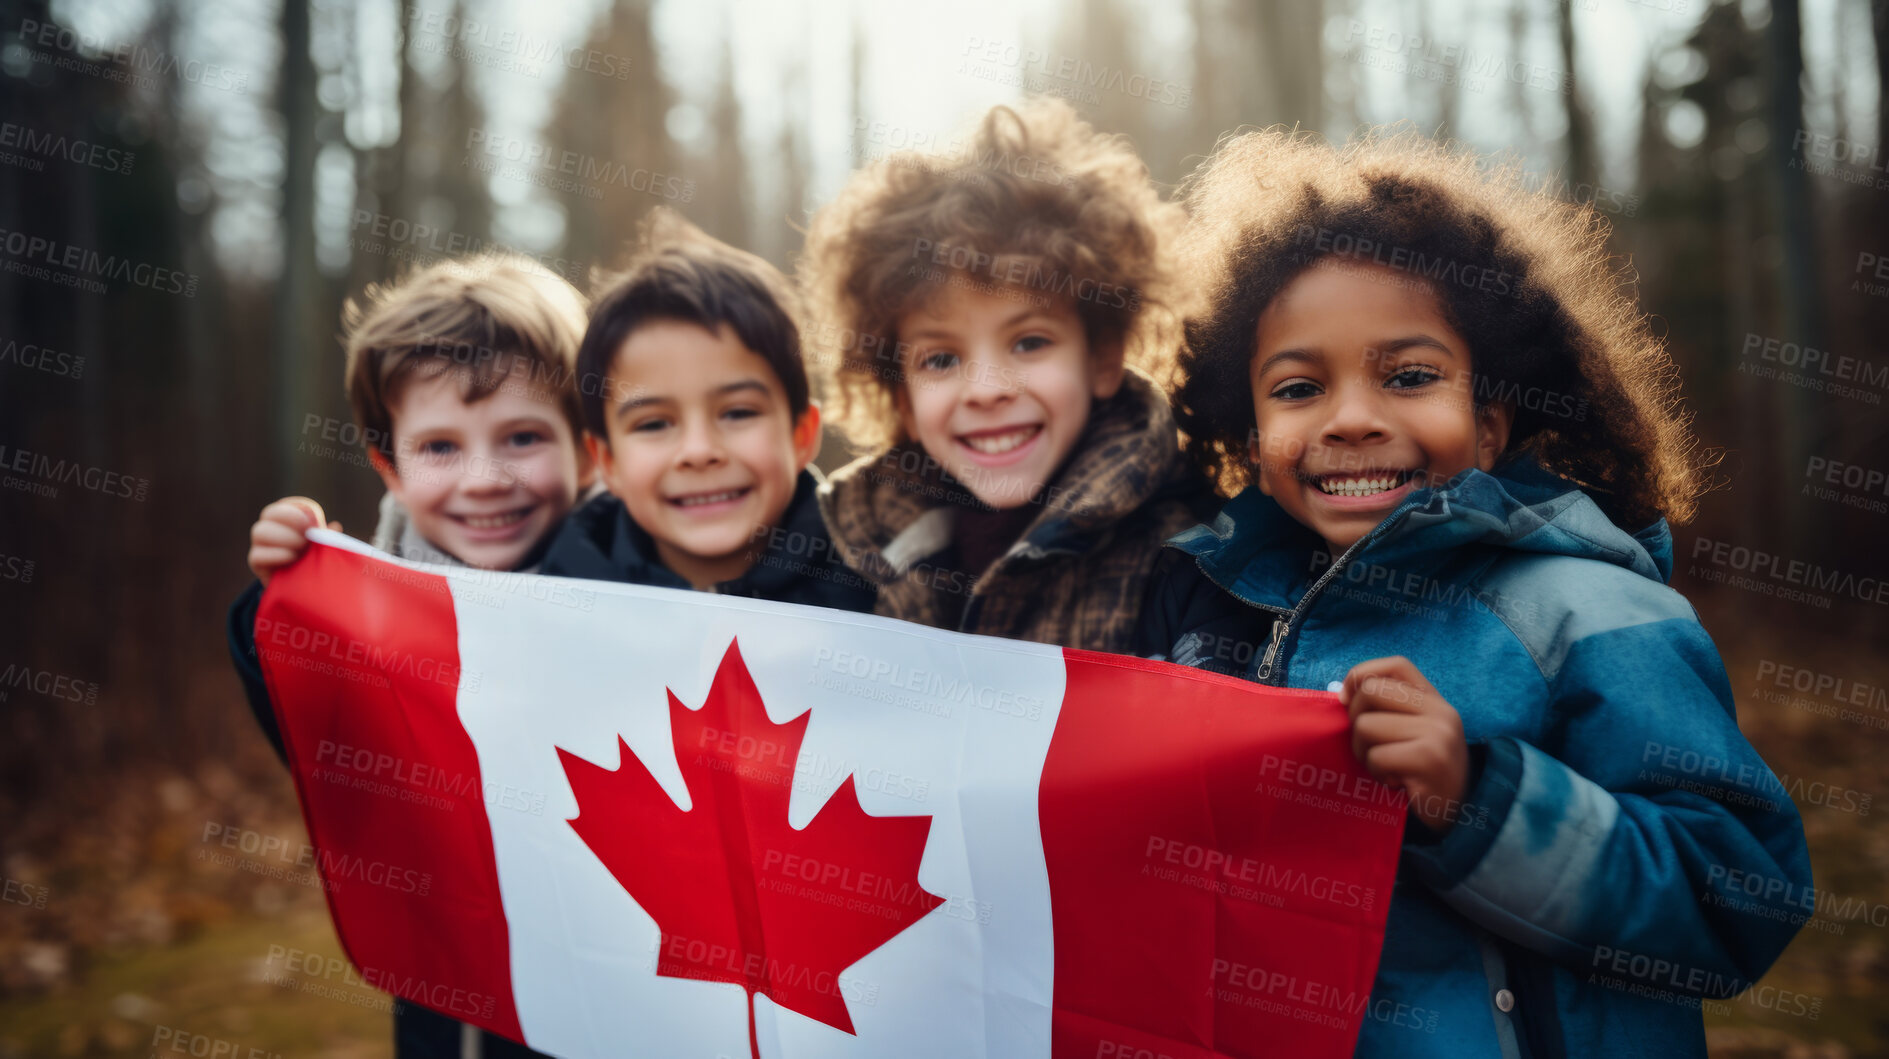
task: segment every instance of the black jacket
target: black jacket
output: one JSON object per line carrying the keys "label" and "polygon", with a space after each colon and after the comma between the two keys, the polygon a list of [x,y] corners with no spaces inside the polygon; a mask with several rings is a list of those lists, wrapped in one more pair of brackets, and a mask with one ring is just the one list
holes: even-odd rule
{"label": "black jacket", "polygon": [[1269,615],[1241,601],[1208,578],[1200,569],[1193,556],[1169,546],[1156,561],[1134,637],[1131,653],[1234,676],[1252,677],[1245,670],[1268,646],[1272,625]]}
{"label": "black jacket", "polygon": [[[872,612],[877,594],[873,584],[848,568],[835,550],[815,498],[818,482],[812,472],[802,471],[794,495],[777,526],[771,528],[761,554],[747,572],[735,579],[713,586],[715,593],[868,613]],[[661,562],[652,537],[632,520],[620,500],[606,492],[574,511],[549,548],[539,572],[547,575],[610,581],[687,590],[693,586]]]}

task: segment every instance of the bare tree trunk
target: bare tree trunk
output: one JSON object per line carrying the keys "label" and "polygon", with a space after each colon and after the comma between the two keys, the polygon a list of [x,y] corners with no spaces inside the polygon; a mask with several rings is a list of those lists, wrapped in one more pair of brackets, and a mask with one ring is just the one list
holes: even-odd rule
{"label": "bare tree trunk", "polygon": [[[1441,80],[1435,83],[1436,123],[1431,131],[1436,135],[1447,138],[1458,138],[1457,128],[1461,109],[1462,94],[1465,90],[1464,77],[1458,76],[1450,80]],[[1438,9],[1438,0],[1422,0],[1419,11],[1419,22],[1424,40],[1438,40],[1438,25],[1441,19]],[[1445,69],[1447,73],[1463,74],[1462,66]]]}
{"label": "bare tree trunk", "polygon": [[[1540,144],[1537,124],[1530,109],[1529,90],[1525,84],[1505,74],[1498,75],[1497,81],[1507,87],[1509,95],[1508,107],[1519,125],[1508,146],[1522,153],[1532,155]],[[1507,24],[1509,32],[1508,51],[1511,58],[1524,55],[1528,33],[1528,11],[1526,3],[1521,0],[1512,0],[1507,9]]]}
{"label": "bare tree trunk", "polygon": [[1877,144],[1879,153],[1889,146],[1889,3],[1876,0],[1872,5],[1872,35],[1874,43],[1879,90],[1877,106]]}
{"label": "bare tree trunk", "polygon": [[305,493],[317,488],[322,477],[316,464],[295,457],[302,415],[318,405],[316,397],[324,380],[318,372],[321,361],[314,343],[325,332],[317,326],[315,296],[318,289],[313,230],[316,97],[315,74],[309,51],[310,31],[309,0],[284,0],[281,25],[283,56],[278,103],[284,119],[285,151],[281,214],[281,267],[274,298],[273,348],[275,359],[273,406],[277,444],[277,481],[290,492]]}
{"label": "bare tree trunk", "polygon": [[755,243],[748,248],[783,268],[791,268],[791,254],[800,241],[797,231],[807,226],[807,195],[809,162],[804,131],[810,109],[807,102],[807,80],[804,67],[796,64],[783,73],[780,89],[783,102],[780,127],[776,142],[780,196],[777,208],[755,232]]}
{"label": "bare tree trunk", "polygon": [[1570,186],[1594,182],[1599,174],[1595,156],[1592,117],[1582,100],[1576,68],[1577,49],[1572,11],[1574,6],[1572,2],[1557,3],[1557,28],[1563,72],[1566,79],[1563,89],[1567,121],[1565,178]]}
{"label": "bare tree trunk", "polygon": [[[1794,164],[1792,151],[1768,151],[1772,225],[1783,252],[1777,287],[1780,297],[1779,320],[1784,338],[1810,348],[1827,349],[1821,321],[1815,249],[1816,232],[1811,190],[1805,169]],[[1768,124],[1775,138],[1793,137],[1804,125],[1801,85],[1803,74],[1801,19],[1799,0],[1771,0],[1772,19],[1764,31],[1768,71]],[[1819,419],[1828,427],[1830,417],[1818,416],[1815,393],[1799,387],[1786,387],[1781,398],[1782,424],[1777,437],[1785,471],[1802,466],[1807,455],[1816,450]],[[1784,504],[1780,513],[1784,542],[1791,549],[1800,551],[1805,543],[1805,510],[1802,504]]]}
{"label": "bare tree trunk", "polygon": [[[732,46],[725,35],[722,44],[715,96],[708,122],[712,142],[705,179],[699,181],[698,205],[694,211],[704,230],[736,246],[751,246],[752,227],[748,211],[747,170],[740,134],[740,108],[734,85]],[[855,135],[853,145],[856,150],[866,151],[876,145]],[[857,92],[855,96],[856,113],[863,113]]]}

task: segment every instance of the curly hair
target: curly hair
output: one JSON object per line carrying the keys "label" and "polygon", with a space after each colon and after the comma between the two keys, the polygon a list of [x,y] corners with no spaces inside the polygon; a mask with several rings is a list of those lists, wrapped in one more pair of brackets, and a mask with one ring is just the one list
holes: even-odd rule
{"label": "curly hair", "polygon": [[1059,298],[1074,306],[1091,346],[1120,341],[1127,364],[1148,371],[1165,371],[1179,342],[1180,309],[1170,255],[1186,219],[1179,207],[1162,200],[1143,163],[1123,138],[1099,134],[1062,100],[1036,99],[1015,108],[999,105],[988,112],[968,141],[938,155],[909,150],[886,156],[857,171],[838,197],[813,218],[798,269],[815,324],[806,333],[809,356],[827,382],[835,405],[832,423],[857,444],[873,448],[905,441],[893,400],[904,380],[896,322],[949,285],[1041,304]]}
{"label": "curly hair", "polygon": [[1247,445],[1257,426],[1248,373],[1262,311],[1299,275],[1320,262],[1388,266],[1429,290],[1471,350],[1476,404],[1505,400],[1516,407],[1505,456],[1530,451],[1543,466],[1587,489],[1615,522],[1634,530],[1663,516],[1676,524],[1693,516],[1706,464],[1678,402],[1678,373],[1635,299],[1633,273],[1609,255],[1607,224],[1592,210],[1532,189],[1527,174],[1512,162],[1492,163],[1405,129],[1367,135],[1341,148],[1293,131],[1270,129],[1229,138],[1183,185],[1181,200],[1191,215],[1179,254],[1181,270],[1208,304],[1187,321],[1172,396],[1189,457],[1228,494],[1253,481]]}

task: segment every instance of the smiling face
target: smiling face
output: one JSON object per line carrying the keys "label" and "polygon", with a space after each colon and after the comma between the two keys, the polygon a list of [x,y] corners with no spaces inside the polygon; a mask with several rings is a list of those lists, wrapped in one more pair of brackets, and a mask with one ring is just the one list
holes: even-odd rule
{"label": "smiling face", "polygon": [[1446,319],[1434,293],[1407,275],[1380,266],[1320,263],[1304,272],[1281,291],[1260,316],[1250,375],[1257,428],[1251,447],[1260,488],[1298,521],[1318,533],[1336,556],[1374,528],[1413,490],[1442,483],[1467,468],[1491,469],[1505,447],[1512,413],[1500,404],[1474,408],[1468,344]]}
{"label": "smiling face", "polygon": [[711,331],[691,321],[655,320],[636,327],[623,342],[609,368],[604,413],[608,438],[586,437],[607,488],[624,502],[632,519],[652,536],[663,563],[699,589],[740,576],[752,565],[754,542],[762,531],[777,524],[793,497],[798,476],[819,449],[819,414],[812,405],[795,421],[784,386],[766,360],[743,345],[727,324]]}
{"label": "smiling face", "polygon": [[405,507],[415,529],[430,543],[473,567],[514,570],[570,509],[590,470],[556,394],[530,382],[530,372],[522,367],[493,392],[469,403],[464,397],[465,375],[449,369],[410,378],[389,406],[395,455],[391,465],[377,449],[369,453],[389,492]]}
{"label": "smiling face", "polygon": [[1120,345],[1092,349],[1074,305],[1052,300],[1045,306],[949,286],[897,322],[905,379],[896,401],[906,432],[980,501],[996,509],[1016,508],[1040,494],[1071,452],[1086,425],[1093,402],[1115,395],[1125,376]]}

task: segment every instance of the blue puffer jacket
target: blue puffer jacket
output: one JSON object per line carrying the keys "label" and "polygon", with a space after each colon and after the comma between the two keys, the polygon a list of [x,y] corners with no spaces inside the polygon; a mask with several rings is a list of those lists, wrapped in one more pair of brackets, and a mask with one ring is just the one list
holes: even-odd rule
{"label": "blue puffer jacket", "polygon": [[1475,470],[1408,497],[1383,523],[1334,562],[1314,536],[1254,488],[1230,501],[1215,522],[1173,538],[1168,573],[1153,594],[1140,641],[1176,661],[1281,686],[1323,689],[1362,660],[1405,655],[1461,714],[1473,761],[1465,815],[1440,839],[1409,822],[1381,962],[1356,1054],[1400,1057],[1705,1056],[1700,1000],[1739,994],[1767,971],[1805,919],[1812,881],[1801,821],[1784,788],[1739,731],[1721,659],[1688,602],[1670,587],[1671,537],[1663,521],[1634,536],[1618,529],[1580,489],[1523,459],[1490,474]]}

